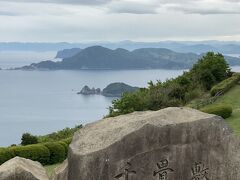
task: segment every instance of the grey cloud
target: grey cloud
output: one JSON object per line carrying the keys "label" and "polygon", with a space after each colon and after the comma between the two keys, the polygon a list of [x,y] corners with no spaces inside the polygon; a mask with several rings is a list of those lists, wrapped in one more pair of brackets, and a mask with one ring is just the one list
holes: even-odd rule
{"label": "grey cloud", "polygon": [[140,1],[128,0],[114,0],[106,5],[109,8],[110,12],[120,13],[139,14],[155,14],[165,12],[170,10],[182,12],[188,14],[199,14],[203,15],[220,14],[240,14],[240,0],[220,0],[216,1],[204,0],[147,0]]}
{"label": "grey cloud", "polygon": [[204,15],[211,14],[240,14],[240,0],[220,0],[216,1],[204,0],[137,0],[79,0],[0,0],[3,2],[14,2],[21,3],[19,2],[40,3],[46,3],[63,4],[78,5],[97,6],[101,6],[105,8],[108,12],[115,13],[141,14],[155,14],[160,13],[166,10],[178,11],[189,14],[200,14]]}
{"label": "grey cloud", "polygon": [[52,3],[63,4],[67,4],[84,5],[98,5],[105,4],[111,1],[112,0],[4,0],[2,1],[11,2],[16,2],[20,3],[23,2],[40,3]]}
{"label": "grey cloud", "polygon": [[240,14],[240,8],[236,9],[225,9],[205,8],[207,9],[201,8],[195,8],[197,7],[193,8],[194,7],[190,8],[178,6],[175,7],[172,7],[168,8],[176,11],[180,11],[183,12],[187,14],[197,14],[206,15],[223,14]]}
{"label": "grey cloud", "polygon": [[147,3],[140,2],[122,1],[113,1],[113,2],[108,4],[107,6],[110,12],[117,13],[137,14],[156,14],[157,12],[158,3],[157,5],[155,2],[156,1],[150,1]]}
{"label": "grey cloud", "polygon": [[19,14],[17,13],[11,12],[1,11],[0,12],[0,16],[17,16]]}
{"label": "grey cloud", "polygon": [[183,4],[179,3],[175,3],[167,4],[167,3],[163,6],[167,9],[175,11],[180,11],[187,14],[199,14],[203,15],[220,14],[240,14],[240,1],[238,0],[223,0],[215,1],[201,0],[197,0],[199,1],[194,1]]}
{"label": "grey cloud", "polygon": [[[94,7],[99,6],[105,8],[105,11],[113,13],[142,14],[155,14],[165,12],[169,10],[182,12],[188,14],[200,14],[204,15],[217,14],[240,14],[240,0],[220,0],[216,1],[204,0],[2,0],[0,1],[8,3],[14,2],[19,3],[23,2],[36,3],[47,3],[60,4],[81,5],[85,5]],[[10,12],[4,12],[0,13],[0,15],[15,15]],[[0,10],[1,12],[1,7]]]}

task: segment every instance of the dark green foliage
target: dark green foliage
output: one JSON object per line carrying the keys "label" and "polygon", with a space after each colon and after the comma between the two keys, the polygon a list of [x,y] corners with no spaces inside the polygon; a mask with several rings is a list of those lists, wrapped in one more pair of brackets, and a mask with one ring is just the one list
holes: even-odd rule
{"label": "dark green foliage", "polygon": [[205,112],[206,113],[213,114],[223,117],[225,119],[231,116],[232,112],[232,107],[229,105],[222,104],[218,104],[216,105],[211,105],[207,107],[201,109],[201,111]]}
{"label": "dark green foliage", "polygon": [[61,162],[65,159],[66,152],[65,151],[65,147],[61,144],[57,142],[50,142],[48,143],[44,143],[43,145],[48,148],[48,149],[50,153],[50,157],[48,165],[49,164],[53,164]]}
{"label": "dark green foliage", "polygon": [[[148,91],[144,90],[146,89],[142,89],[135,93],[126,93],[122,96],[121,101],[119,100],[115,100],[113,101],[113,105],[112,109],[115,109],[118,108],[119,110],[116,115],[121,114],[126,114],[135,111],[142,111],[147,109],[147,106],[146,101],[144,98],[148,95]],[[110,113],[114,113],[116,113],[112,110],[111,112],[111,106],[110,109]]]}
{"label": "dark green foliage", "polygon": [[43,144],[38,144],[23,146],[14,146],[7,148],[0,148],[0,165],[5,162],[14,157],[17,156],[33,160],[33,161],[37,161],[45,165],[53,164],[57,163],[61,163],[67,156],[68,151],[68,147],[72,140],[72,138],[68,138],[61,141],[45,143]]}
{"label": "dark green foliage", "polygon": [[64,147],[65,151],[65,157],[67,157],[68,151],[68,147],[70,146],[63,141],[59,141],[58,143],[62,145]]}
{"label": "dark green foliage", "polygon": [[61,140],[69,146],[72,141],[72,137],[69,138]]}
{"label": "dark green foliage", "polygon": [[230,71],[229,66],[225,60],[223,55],[219,54],[214,54],[213,52],[209,52],[208,54],[198,61],[198,63],[194,65],[191,71],[194,75],[195,80],[201,83],[205,89],[210,90],[213,85],[227,78]]}
{"label": "dark green foliage", "polygon": [[25,145],[36,144],[38,143],[38,141],[37,137],[32,135],[29,133],[24,133],[22,136],[21,141],[22,139],[21,144],[21,145]]}
{"label": "dark green foliage", "polygon": [[[43,141],[48,141],[47,143],[41,144],[37,144],[22,146],[18,146],[14,145],[8,148],[0,148],[0,164],[1,164],[8,160],[17,156],[33,160],[33,161],[37,161],[45,165],[58,163],[62,162],[67,156],[69,143],[70,144],[71,143],[73,134],[83,126],[81,125],[79,126],[74,127],[76,128],[66,128],[60,131],[45,136],[41,136],[40,135],[39,140]],[[23,144],[33,143],[37,142],[35,141],[36,136],[32,136],[31,134],[27,133],[23,135]]]}
{"label": "dark green foliage", "polygon": [[51,142],[60,141],[67,138],[72,138],[74,133],[83,127],[81,126],[83,125],[79,125],[72,128],[66,128],[62,130],[46,135],[42,136],[38,136],[38,142],[40,143]]}
{"label": "dark green foliage", "polygon": [[44,165],[48,164],[50,157],[50,153],[48,149],[44,145],[36,144],[38,145],[34,145],[20,146],[12,147],[8,148],[8,149],[13,151],[16,157],[17,156],[33,160],[33,161],[37,161],[43,164]]}
{"label": "dark green foliage", "polygon": [[220,82],[228,77],[230,73],[229,67],[224,58],[221,54],[215,54],[211,52],[205,56],[198,61],[189,72],[186,72],[182,75],[174,79],[167,80],[166,82],[162,83],[159,80],[155,85],[151,80],[149,83],[149,87],[147,88],[141,89],[133,93],[126,93],[119,99],[113,101],[112,105],[109,109],[109,116],[117,116],[117,115],[130,113],[134,111],[157,110],[167,107],[174,106],[183,106],[183,105],[204,93],[206,91],[210,90],[215,84]]}
{"label": "dark green foliage", "polygon": [[214,96],[218,93],[224,93],[226,92],[233,87],[236,83],[240,81],[240,73],[235,73],[232,75],[233,76],[221,82],[213,87],[212,86],[211,92],[210,90],[212,96]]}
{"label": "dark green foliage", "polygon": [[13,158],[14,156],[15,158],[15,155],[13,151],[8,148],[0,148],[0,165],[9,160]]}

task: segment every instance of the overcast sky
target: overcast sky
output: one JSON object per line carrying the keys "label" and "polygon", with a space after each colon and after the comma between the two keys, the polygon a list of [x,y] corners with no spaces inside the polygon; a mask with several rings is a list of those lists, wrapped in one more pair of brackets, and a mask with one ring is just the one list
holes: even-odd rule
{"label": "overcast sky", "polygon": [[209,39],[222,40],[240,40],[240,0],[0,0],[0,41],[26,41],[57,42],[61,41],[76,42],[101,41],[118,41],[123,40],[146,41],[177,40],[205,40]]}

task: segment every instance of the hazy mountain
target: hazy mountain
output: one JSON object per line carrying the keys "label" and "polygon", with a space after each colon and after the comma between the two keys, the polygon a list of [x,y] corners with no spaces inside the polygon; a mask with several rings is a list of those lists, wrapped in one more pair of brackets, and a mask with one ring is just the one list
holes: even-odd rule
{"label": "hazy mountain", "polygon": [[64,42],[60,43],[22,43],[18,42],[2,43],[0,41],[0,51],[60,51],[64,49],[78,48],[83,49],[89,47],[99,45],[111,49],[123,48],[129,50],[133,50],[143,48],[166,48],[178,52],[184,52],[184,53],[188,52],[199,53],[197,54],[205,53],[209,51],[219,52],[225,54],[240,54],[240,42],[228,41],[171,41],[149,42],[145,42],[123,41],[118,42],[103,42],[81,43],[68,43]]}
{"label": "hazy mountain", "polygon": [[77,48],[74,48],[70,49],[65,49],[57,52],[57,54],[55,58],[61,58],[62,59],[71,57],[75,55],[81,51],[83,49]]}
{"label": "hazy mountain", "polygon": [[[202,55],[198,55],[193,53],[178,53],[168,49],[160,48],[146,48],[138,49],[131,51],[124,49],[120,48],[113,50],[100,46],[94,46],[82,50],[78,53],[71,57],[65,58],[61,61],[57,62],[48,61],[44,61],[39,63],[35,63],[28,66],[23,67],[22,69],[48,69],[52,70],[57,69],[71,69],[75,70],[86,69],[186,69],[191,67]],[[240,63],[239,58],[230,57],[229,63],[232,65],[239,65]]]}

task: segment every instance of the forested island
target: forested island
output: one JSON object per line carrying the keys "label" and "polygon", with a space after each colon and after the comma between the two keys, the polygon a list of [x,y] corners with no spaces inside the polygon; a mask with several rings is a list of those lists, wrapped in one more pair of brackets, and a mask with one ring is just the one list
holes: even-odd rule
{"label": "forested island", "polygon": [[101,91],[101,89],[99,88],[91,88],[87,86],[84,86],[81,91],[76,94],[89,95],[102,95],[108,97],[120,97],[125,93],[132,93],[140,89],[137,87],[133,87],[124,83],[115,82],[117,83],[112,83],[110,84]]}
{"label": "forested island", "polygon": [[[28,66],[21,67],[15,69],[30,70],[90,70],[110,70],[133,69],[188,69],[192,67],[199,59],[206,54],[185,53],[181,53],[173,51],[168,49],[162,48],[144,48],[138,49],[131,51],[125,49],[119,48],[114,50],[110,49],[100,46],[93,46],[83,49],[79,49],[75,48],[58,52],[57,57],[63,58],[63,60],[58,62],[50,61],[43,61],[39,63],[34,63]],[[240,59],[236,57],[225,56],[225,57],[230,66],[240,65]]]}

